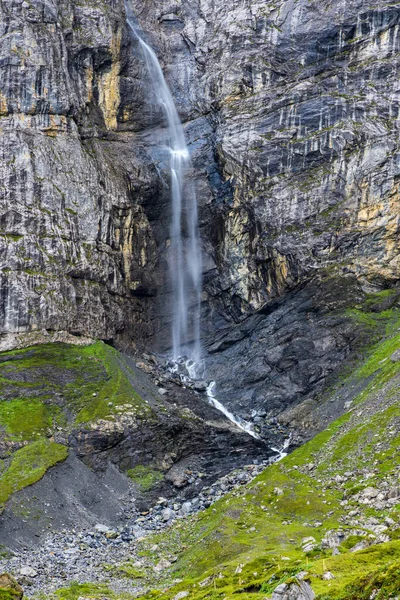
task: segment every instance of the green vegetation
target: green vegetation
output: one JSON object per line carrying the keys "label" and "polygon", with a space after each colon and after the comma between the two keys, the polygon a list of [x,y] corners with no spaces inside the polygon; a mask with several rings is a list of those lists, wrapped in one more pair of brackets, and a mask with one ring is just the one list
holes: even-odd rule
{"label": "green vegetation", "polygon": [[68,454],[68,450],[65,446],[51,442],[45,439],[41,439],[25,446],[14,452],[10,460],[6,460],[0,461],[0,510],[11,494],[19,490],[40,480],[48,469],[61,461],[65,460]]}
{"label": "green vegetation", "polygon": [[19,600],[22,596],[22,589],[15,580],[11,577],[5,574],[0,575],[0,600]]}
{"label": "green vegetation", "polygon": [[145,577],[145,573],[143,569],[139,569],[135,567],[133,563],[128,561],[128,562],[121,563],[117,568],[115,565],[104,565],[104,570],[109,574],[115,577],[119,577],[131,579],[141,579]]}
{"label": "green vegetation", "polygon": [[1,589],[0,587],[0,600],[19,600],[20,596],[21,595],[16,592],[14,592],[9,590]]}
{"label": "green vegetation", "polygon": [[50,441],[60,428],[66,433],[78,426],[84,426],[100,419],[114,420],[118,414],[128,411],[133,418],[151,418],[152,412],[147,403],[136,393],[129,379],[131,374],[128,365],[122,362],[121,355],[111,347],[100,342],[87,346],[75,346],[64,344],[48,344],[0,354],[0,438],[9,448],[8,455],[0,461],[0,509],[11,494],[39,480],[50,467],[67,458],[67,448]]}
{"label": "green vegetation", "polygon": [[149,491],[158,483],[162,481],[164,478],[163,474],[160,471],[154,470],[150,467],[139,465],[134,468],[127,471],[127,475],[131,478],[132,481],[139,485],[140,489],[144,492]]}
{"label": "green vegetation", "polygon": [[128,600],[134,597],[128,594],[114,594],[106,585],[94,584],[86,584],[72,583],[69,587],[58,590],[55,594],[51,596],[52,600],[78,600],[78,597],[103,600],[105,597],[110,600]]}
{"label": "green vegetation", "polygon": [[0,421],[5,432],[11,438],[17,440],[33,440],[35,436],[44,435],[56,425],[61,425],[63,421],[61,417],[61,412],[59,408],[45,403],[37,399],[23,399],[18,399],[0,403]]}
{"label": "green vegetation", "polygon": [[[24,410],[18,411],[15,404],[15,420],[31,420],[24,417],[27,398],[35,399],[36,421],[40,411],[37,403],[51,400],[54,394],[62,395],[65,405],[75,413],[75,423],[83,423],[106,418],[118,413],[118,408],[126,404],[140,416],[148,415],[151,411],[133,388],[126,374],[121,367],[118,352],[101,342],[87,346],[75,346],[63,344],[51,344],[0,354],[0,392],[3,397],[25,401],[19,404]],[[47,427],[45,415],[49,412],[43,407],[43,428]]]}
{"label": "green vegetation", "polygon": [[[367,600],[376,588],[376,598],[387,599],[400,589],[399,560],[400,502],[391,509],[378,510],[360,504],[353,497],[370,485],[379,486],[391,481],[395,482],[400,469],[400,362],[391,361],[392,353],[400,347],[399,316],[396,309],[385,309],[385,314],[371,311],[371,321],[378,330],[383,326],[387,339],[363,351],[368,357],[321,401],[327,401],[341,388],[362,390],[354,393],[350,410],[326,429],[279,463],[269,467],[248,486],[234,491],[202,513],[172,527],[168,532],[153,536],[142,543],[142,554],[155,561],[161,556],[178,555],[179,559],[153,591],[142,597],[168,600],[181,591],[188,591],[190,600],[230,600],[239,597],[245,600],[260,600],[270,596],[279,583],[292,581],[296,574],[305,571],[318,600]],[[396,526],[388,532],[391,539],[356,552],[351,551],[361,539],[369,543],[376,537],[369,528],[368,519],[373,516],[381,525],[389,514]],[[345,538],[339,549],[340,554],[332,556],[332,550],[320,545],[328,530],[333,532],[343,530]],[[393,295],[385,292],[369,296],[366,303],[369,308]],[[349,524],[349,511],[362,510],[356,527]],[[308,537],[314,537],[314,548],[306,554],[301,542]],[[158,547],[157,556],[150,550],[155,542]],[[183,579],[181,583],[172,586],[173,578]],[[333,578],[323,578],[327,572]],[[356,310],[363,312],[364,306]]]}

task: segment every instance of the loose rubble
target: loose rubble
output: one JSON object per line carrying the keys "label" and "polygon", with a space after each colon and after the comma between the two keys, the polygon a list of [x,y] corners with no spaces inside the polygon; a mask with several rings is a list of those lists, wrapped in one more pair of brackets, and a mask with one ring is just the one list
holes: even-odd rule
{"label": "loose rubble", "polygon": [[[78,531],[74,530],[63,530],[59,534],[51,533],[40,548],[33,550],[28,548],[14,553],[12,558],[0,560],[0,572],[8,572],[21,584],[29,595],[40,592],[50,593],[55,590],[68,585],[71,581],[105,582],[117,592],[137,592],[141,590],[141,583],[122,577],[118,571],[119,565],[125,561],[129,561],[129,565],[139,570],[144,569],[157,578],[177,560],[175,556],[160,556],[157,546],[153,546],[154,558],[144,558],[138,554],[137,545],[148,535],[171,526],[176,520],[185,518],[209,507],[229,492],[240,489],[263,471],[270,461],[262,461],[231,472],[218,480],[211,486],[202,489],[198,496],[190,500],[185,499],[179,495],[172,499],[160,497],[155,505],[143,513],[135,512],[124,526],[113,528],[103,523],[98,523],[91,529]],[[202,477],[202,473],[187,473],[188,478],[195,480]]]}

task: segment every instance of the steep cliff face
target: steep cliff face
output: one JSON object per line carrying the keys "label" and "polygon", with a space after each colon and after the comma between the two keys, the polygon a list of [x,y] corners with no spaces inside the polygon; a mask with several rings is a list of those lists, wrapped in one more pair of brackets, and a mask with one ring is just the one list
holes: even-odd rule
{"label": "steep cliff face", "polygon": [[[259,364],[256,380],[251,376],[241,382],[243,411],[255,403],[282,408],[320,386],[357,344],[358,324],[343,318],[343,311],[365,300],[365,294],[393,286],[399,278],[399,98],[397,82],[400,10],[388,1],[373,5],[363,0],[321,3],[283,0],[272,3],[232,0],[164,1],[132,0],[139,25],[158,54],[184,123],[192,155],[200,208],[200,222],[204,251],[204,280],[203,333],[214,354],[235,346],[236,350],[213,359],[210,370],[226,381],[226,397],[237,403],[230,390],[232,372],[217,363],[238,364],[238,354],[246,353],[246,366]],[[169,232],[168,179],[160,116],[153,109],[141,53],[127,32],[123,2],[35,0],[28,2],[6,1],[1,4],[1,180],[1,333],[38,329],[61,330],[113,340],[119,345],[146,340],[165,348],[170,322],[165,256]],[[253,388],[272,384],[274,390],[262,395]]]}
{"label": "steep cliff face", "polygon": [[121,135],[113,141],[112,134],[117,129],[122,93],[122,43],[124,30],[121,3],[27,2],[2,2],[0,15],[1,37],[1,215],[0,219],[1,235],[1,330],[3,334],[41,329],[62,330],[108,339],[141,323],[144,303],[136,299],[142,295],[152,294],[151,274],[155,256],[152,233],[139,201],[147,192],[149,175],[144,171],[142,179],[137,173],[130,181],[129,172],[138,169],[132,142],[128,136]]}
{"label": "steep cliff face", "polygon": [[195,148],[202,114],[207,115],[214,132],[202,131],[203,139],[210,139],[221,177],[217,182],[212,160],[207,162],[209,181],[220,203],[214,202],[210,209],[220,220],[212,220],[214,259],[220,276],[211,280],[221,296],[217,303],[222,314],[229,314],[235,320],[260,308],[267,302],[323,268],[333,268],[340,273],[353,274],[365,287],[390,284],[399,278],[398,230],[399,222],[398,175],[398,125],[399,103],[396,80],[399,44],[398,32],[399,10],[386,1],[372,7],[368,2],[327,3],[278,2],[265,6],[264,2],[233,2],[138,3],[139,19],[161,47],[172,86],[181,105],[181,112],[199,124],[188,126],[188,134]]}

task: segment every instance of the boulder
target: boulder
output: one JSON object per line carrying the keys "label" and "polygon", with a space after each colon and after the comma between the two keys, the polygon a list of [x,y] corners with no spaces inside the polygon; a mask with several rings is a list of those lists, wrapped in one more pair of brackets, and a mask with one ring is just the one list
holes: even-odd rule
{"label": "boulder", "polygon": [[195,391],[204,392],[206,391],[208,387],[208,383],[207,382],[202,380],[197,380],[199,381],[195,381],[194,386]]}
{"label": "boulder", "polygon": [[172,599],[175,600],[182,600],[188,596],[189,596],[189,592],[187,591],[181,591]]}
{"label": "boulder", "polygon": [[314,537],[310,536],[309,537],[303,538],[301,545],[303,552],[308,553],[315,549],[317,547],[317,543]]}
{"label": "boulder", "polygon": [[316,597],[310,585],[307,581],[302,580],[302,581],[295,582],[288,584],[283,583],[278,586],[275,589],[271,598],[271,600],[312,600]]}
{"label": "boulder", "polygon": [[0,577],[0,597],[6,600],[21,600],[23,597],[23,589],[12,577],[7,574],[2,574]]}
{"label": "boulder", "polygon": [[25,566],[20,569],[20,573],[22,576],[35,578],[37,575],[38,574],[36,570],[31,567],[27,566]]}
{"label": "boulder", "polygon": [[161,515],[163,521],[166,522],[170,521],[171,519],[175,518],[176,514],[175,513],[172,509],[168,508],[166,508],[162,510]]}

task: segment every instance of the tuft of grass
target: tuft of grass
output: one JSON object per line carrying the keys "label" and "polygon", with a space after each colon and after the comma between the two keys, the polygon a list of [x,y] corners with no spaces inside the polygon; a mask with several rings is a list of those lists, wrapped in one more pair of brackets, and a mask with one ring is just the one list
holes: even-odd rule
{"label": "tuft of grass", "polygon": [[77,600],[81,597],[86,599],[101,600],[105,598],[112,600],[130,600],[134,597],[129,594],[120,593],[118,594],[114,593],[107,585],[97,584],[82,584],[73,582],[70,586],[59,590],[50,596],[51,600]]}
{"label": "tuft of grass", "polygon": [[164,480],[164,475],[160,471],[154,470],[150,467],[142,465],[138,465],[132,469],[127,470],[127,474],[134,483],[138,484],[140,489],[144,492],[149,491],[158,483]]}
{"label": "tuft of grass", "polygon": [[114,577],[121,577],[131,579],[141,579],[145,577],[145,571],[134,566],[131,562],[127,561],[118,565],[104,565],[104,570],[110,575]]}

